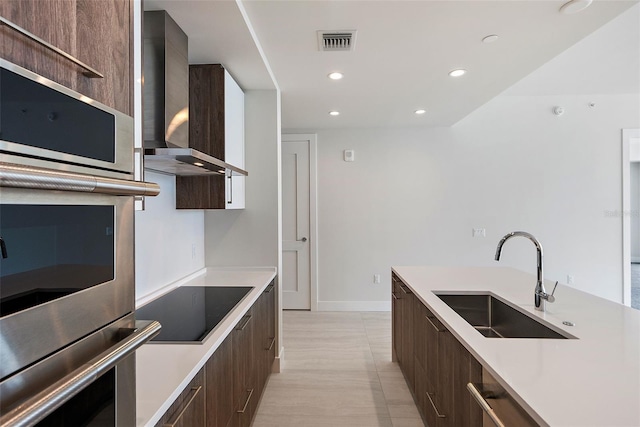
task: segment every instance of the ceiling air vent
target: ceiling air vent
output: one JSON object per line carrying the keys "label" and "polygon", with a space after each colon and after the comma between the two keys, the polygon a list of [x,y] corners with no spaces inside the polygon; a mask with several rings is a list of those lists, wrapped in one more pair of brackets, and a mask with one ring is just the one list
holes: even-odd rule
{"label": "ceiling air vent", "polygon": [[345,31],[317,31],[318,36],[319,50],[322,51],[351,51],[355,49],[356,30],[349,30]]}

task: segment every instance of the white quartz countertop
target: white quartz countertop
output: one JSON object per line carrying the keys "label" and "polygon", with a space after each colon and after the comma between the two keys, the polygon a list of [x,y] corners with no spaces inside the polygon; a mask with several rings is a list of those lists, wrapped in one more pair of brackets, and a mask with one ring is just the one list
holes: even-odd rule
{"label": "white quartz countertop", "polygon": [[[175,399],[188,384],[229,334],[235,325],[245,314],[276,275],[276,268],[266,268],[224,269],[207,268],[205,273],[181,284],[183,286],[250,286],[254,288],[215,329],[202,344],[165,344],[161,343],[145,344],[136,351],[136,426],[154,426]],[[145,304],[151,300],[145,299]]]}
{"label": "white quartz countertop", "polygon": [[[640,427],[640,311],[559,284],[555,293],[556,301],[548,305],[545,313],[534,310],[535,276],[511,268],[491,267],[394,267],[393,270],[474,356],[513,396],[534,419],[542,425],[557,427],[579,426]],[[489,292],[516,305],[534,317],[572,335],[578,339],[511,339],[485,338],[434,294],[441,291],[454,293],[460,291]],[[545,280],[545,286],[550,293],[553,283]],[[563,325],[563,321],[574,322],[573,327]]]}

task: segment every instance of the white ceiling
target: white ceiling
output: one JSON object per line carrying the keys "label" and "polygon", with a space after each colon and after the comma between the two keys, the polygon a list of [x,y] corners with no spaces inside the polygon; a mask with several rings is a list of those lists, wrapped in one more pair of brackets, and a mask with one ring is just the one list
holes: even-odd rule
{"label": "white ceiling", "polygon": [[258,48],[254,42],[249,29],[236,2],[227,0],[144,0],[144,10],[166,10],[188,37],[189,47],[189,63],[194,64],[217,63],[223,64],[243,89],[274,89],[275,87],[269,72],[262,59]]}
{"label": "white ceiling", "polygon": [[[222,62],[244,89],[272,89],[274,85],[249,30],[254,30],[282,93],[282,127],[288,129],[313,130],[323,128],[401,126],[450,126],[637,3],[623,0],[595,0],[589,8],[579,14],[569,15],[558,13],[563,1],[528,0],[448,1],[417,0],[355,1],[335,0],[309,1],[252,0],[240,2],[217,0],[145,0],[145,9],[166,9],[189,37],[189,58],[191,63]],[[347,30],[358,29],[356,47],[354,52],[318,52],[316,30]],[[638,23],[627,18],[625,28],[616,30],[630,41],[632,56],[639,56],[633,49]],[[448,76],[449,70],[467,68],[468,75],[455,79]],[[333,71],[341,71],[346,75],[342,81],[331,81],[325,76]],[[490,34],[500,35],[499,41],[489,44],[481,43],[482,38]],[[623,74],[627,80],[636,81],[632,67]],[[412,112],[420,107],[426,109],[428,114],[417,116]],[[604,44],[602,51],[612,53],[617,47]],[[340,110],[341,116],[329,117],[329,110]],[[594,58],[593,65],[607,68],[604,62]],[[523,87],[518,91],[525,93],[536,89]],[[243,8],[250,23],[246,23]],[[631,26],[636,32],[628,33]]]}

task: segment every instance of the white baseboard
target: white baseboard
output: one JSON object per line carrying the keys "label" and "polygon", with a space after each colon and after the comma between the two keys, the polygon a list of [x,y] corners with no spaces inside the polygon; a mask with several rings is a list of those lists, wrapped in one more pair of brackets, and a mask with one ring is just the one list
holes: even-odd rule
{"label": "white baseboard", "polygon": [[272,366],[272,368],[271,372],[274,373],[280,373],[282,369],[282,365],[284,360],[284,347],[281,347],[279,354],[276,357]]}
{"label": "white baseboard", "polygon": [[391,311],[391,301],[318,301],[318,311]]}

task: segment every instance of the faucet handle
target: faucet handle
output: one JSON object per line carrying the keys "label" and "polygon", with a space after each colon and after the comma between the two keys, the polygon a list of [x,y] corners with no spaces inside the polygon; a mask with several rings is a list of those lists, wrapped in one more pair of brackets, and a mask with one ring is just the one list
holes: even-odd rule
{"label": "faucet handle", "polygon": [[557,280],[552,291],[550,295],[549,293],[546,298],[547,301],[551,303],[553,303],[555,300],[554,294],[558,284],[558,282]]}

